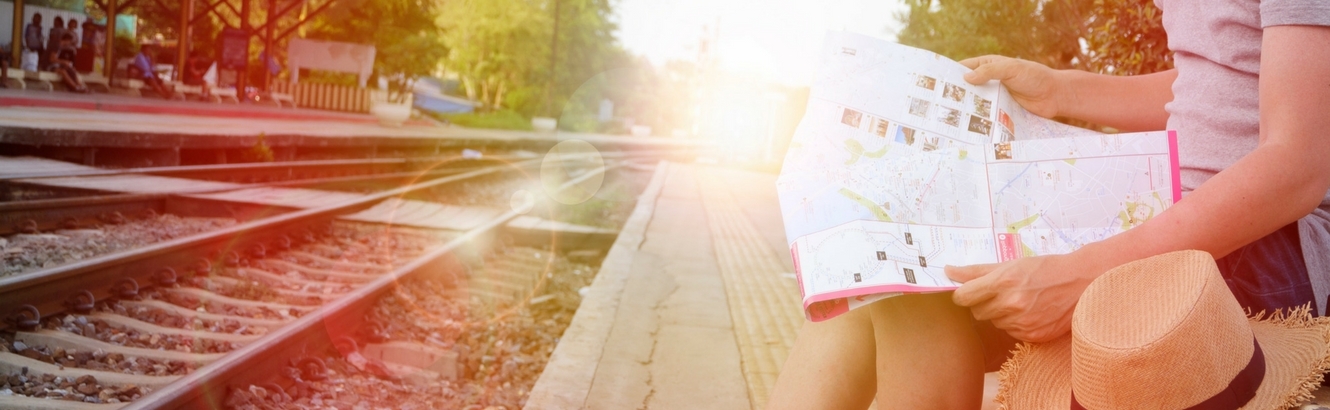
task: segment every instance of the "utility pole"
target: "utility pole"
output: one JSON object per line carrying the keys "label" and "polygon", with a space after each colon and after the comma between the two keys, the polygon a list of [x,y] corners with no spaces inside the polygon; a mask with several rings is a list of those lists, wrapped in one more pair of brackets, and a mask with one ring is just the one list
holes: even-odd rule
{"label": "utility pole", "polygon": [[553,30],[551,40],[551,49],[547,83],[545,87],[544,94],[545,105],[544,110],[545,115],[552,118],[553,114],[551,109],[552,97],[551,90],[556,78],[556,67],[558,51],[558,41],[561,12],[561,6],[562,0],[554,0],[555,7],[554,12]]}

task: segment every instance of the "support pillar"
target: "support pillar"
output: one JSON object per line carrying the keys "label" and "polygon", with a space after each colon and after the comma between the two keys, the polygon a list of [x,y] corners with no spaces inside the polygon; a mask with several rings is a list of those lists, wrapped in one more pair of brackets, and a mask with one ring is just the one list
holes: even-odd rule
{"label": "support pillar", "polygon": [[186,62],[192,47],[192,26],[190,22],[194,14],[194,0],[182,0],[180,15],[179,33],[179,37],[177,45],[177,54],[175,74],[175,80],[179,82],[183,82]]}
{"label": "support pillar", "polygon": [[103,68],[105,71],[104,75],[107,79],[108,83],[112,83],[116,64],[114,51],[114,47],[116,36],[116,26],[117,0],[106,0],[106,12],[107,18],[106,37],[104,55]]}
{"label": "support pillar", "polygon": [[246,62],[237,73],[236,89],[240,100],[247,100],[247,95],[246,90],[247,86],[249,69],[249,43],[251,39],[252,28],[249,22],[250,14],[250,0],[241,0],[240,23],[240,27],[246,36],[245,58]]}
{"label": "support pillar", "polygon": [[265,37],[264,50],[263,54],[265,58],[260,64],[264,73],[264,80],[263,89],[265,92],[270,91],[272,79],[272,74],[269,68],[268,60],[275,59],[272,48],[274,40],[274,28],[275,24],[274,13],[277,12],[276,0],[268,0],[265,27]]}
{"label": "support pillar", "polygon": [[[24,0],[14,0],[13,12],[12,43],[11,41],[12,63],[10,69],[18,68],[21,63],[22,53],[24,48],[22,35],[25,27],[24,23]],[[0,81],[7,81],[4,79],[0,79]]]}

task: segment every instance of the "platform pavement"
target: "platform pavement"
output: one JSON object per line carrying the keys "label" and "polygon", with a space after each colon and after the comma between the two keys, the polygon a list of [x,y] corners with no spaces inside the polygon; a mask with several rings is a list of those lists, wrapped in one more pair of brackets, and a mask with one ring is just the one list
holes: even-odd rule
{"label": "platform pavement", "polygon": [[247,148],[254,145],[256,136],[264,135],[270,147],[407,147],[478,147],[490,145],[545,146],[569,139],[578,139],[603,147],[630,147],[660,149],[690,148],[702,144],[699,140],[683,138],[645,137],[583,133],[480,129],[438,124],[415,119],[400,127],[383,126],[371,115],[306,109],[161,100],[120,96],[38,92],[25,90],[0,90],[0,143],[39,147],[173,149]]}
{"label": "platform pavement", "polygon": [[701,166],[663,163],[604,263],[597,278],[528,400],[527,409],[762,409],[803,318],[798,305],[798,293],[787,254],[772,175]]}

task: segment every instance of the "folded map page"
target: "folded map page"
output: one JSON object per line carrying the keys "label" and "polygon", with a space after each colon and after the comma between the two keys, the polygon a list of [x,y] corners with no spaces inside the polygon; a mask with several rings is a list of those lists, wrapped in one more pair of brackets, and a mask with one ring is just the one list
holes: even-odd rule
{"label": "folded map page", "polygon": [[970,69],[934,53],[843,31],[828,34],[821,71],[812,89],[807,109],[792,141],[777,184],[782,212],[806,314],[810,320],[821,321],[883,298],[908,293],[947,291],[959,285],[946,277],[943,267],[1005,261],[1028,256],[1067,253],[1145,222],[1181,197],[1175,135],[1170,131],[1122,134],[1102,134],[1037,117],[1019,106],[997,81],[975,87],[961,78]]}

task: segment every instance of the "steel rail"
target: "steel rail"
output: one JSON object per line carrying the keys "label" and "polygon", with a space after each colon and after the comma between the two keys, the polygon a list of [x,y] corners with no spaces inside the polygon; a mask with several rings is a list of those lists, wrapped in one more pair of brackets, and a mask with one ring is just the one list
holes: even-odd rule
{"label": "steel rail", "polygon": [[378,299],[404,278],[442,266],[452,266],[451,254],[454,250],[500,226],[520,214],[512,210],[428,252],[414,261],[395,270],[269,333],[253,343],[232,352],[218,361],[203,367],[160,389],[129,404],[124,409],[222,408],[230,385],[246,377],[265,378],[280,374],[280,367],[289,365],[289,358],[325,351],[332,345],[331,341],[346,336],[354,337],[364,314]]}
{"label": "steel rail", "polygon": [[134,174],[165,176],[177,176],[195,174],[206,174],[256,171],[294,170],[299,169],[389,166],[405,166],[414,161],[404,158],[384,159],[326,160],[226,164],[161,167],[150,167],[115,169],[96,169],[60,172],[46,172],[0,175],[0,180],[34,179],[91,176],[108,176]]}
{"label": "steel rail", "polygon": [[[36,230],[41,231],[57,228],[72,228],[66,224],[73,218],[75,227],[81,226],[80,220],[86,218],[99,218],[105,214],[116,212],[127,213],[152,209],[160,213],[166,210],[165,202],[182,194],[166,193],[155,193],[141,194],[129,193],[22,201],[0,202],[0,235]],[[475,170],[470,167],[459,167],[420,172],[400,172],[303,179],[257,183],[246,183],[239,187],[193,191],[184,195],[205,194],[252,188],[271,187],[325,187],[380,181],[419,180],[445,176]],[[491,160],[481,159],[468,161],[482,162]]]}
{"label": "steel rail", "polygon": [[[334,341],[346,337],[356,337],[365,313],[382,296],[393,290],[403,279],[422,274],[452,274],[446,270],[456,262],[451,259],[454,250],[479,239],[491,231],[521,214],[515,210],[510,210],[443,244],[433,248],[414,260],[364,285],[239,349],[126,406],[124,410],[149,409],[210,409],[223,407],[231,385],[243,384],[242,379],[251,379],[251,384],[259,384],[281,373],[281,367],[290,365],[290,358],[329,352]],[[620,165],[606,165],[594,169],[561,185],[557,190],[562,191],[597,174],[602,174]]]}
{"label": "steel rail", "polygon": [[[363,210],[382,200],[467,179],[538,164],[538,159],[505,166],[496,166],[443,177],[324,206],[267,217],[225,228],[116,253],[99,256],[11,277],[0,278],[0,314],[13,313],[25,305],[31,305],[48,314],[62,310],[63,302],[85,290],[91,291],[98,300],[111,296],[113,286],[124,278],[132,278],[140,284],[151,283],[158,272],[168,268],[178,272],[190,272],[201,264],[219,263],[226,254],[250,251],[255,245],[276,242],[283,234],[329,220],[338,215]],[[71,281],[76,281],[82,288],[72,290]]]}

